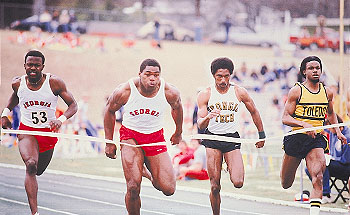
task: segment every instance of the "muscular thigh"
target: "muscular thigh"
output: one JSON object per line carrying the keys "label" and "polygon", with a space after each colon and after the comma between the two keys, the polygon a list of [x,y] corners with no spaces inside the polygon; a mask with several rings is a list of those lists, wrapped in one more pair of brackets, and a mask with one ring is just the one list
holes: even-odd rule
{"label": "muscular thigh", "polygon": [[284,154],[283,161],[282,160],[281,177],[282,179],[294,177],[297,169],[302,159],[287,155],[288,154]]}
{"label": "muscular thigh", "polygon": [[[122,145],[121,150],[121,156],[122,164],[124,172],[125,179],[128,181],[128,180],[132,179],[141,181],[143,164],[144,162],[144,157],[142,149],[139,147],[133,147],[125,145]],[[128,139],[130,140],[124,140],[121,142],[136,145],[135,141],[132,139]]]}
{"label": "muscular thigh", "polygon": [[242,157],[241,153],[239,149],[238,149],[231,151],[224,154],[225,161],[228,167],[229,173],[234,176],[240,176],[242,177],[244,173],[244,169]]}
{"label": "muscular thigh", "polygon": [[211,180],[213,180],[211,179],[220,180],[221,176],[221,173],[223,156],[222,152],[219,150],[218,149],[206,148],[207,162],[208,174]]}
{"label": "muscular thigh", "polygon": [[37,162],[38,162],[39,153],[38,144],[38,143],[35,137],[30,135],[19,135],[18,138],[19,143],[18,144],[19,151],[22,158],[24,162],[29,161],[27,160],[32,159]]}
{"label": "muscular thigh", "polygon": [[146,162],[152,174],[153,180],[157,180],[161,179],[166,181],[171,180],[174,178],[174,173],[173,168],[169,154],[167,152],[163,152],[163,153],[153,156],[146,156]]}
{"label": "muscular thigh", "polygon": [[317,174],[321,172],[323,173],[325,169],[326,166],[324,152],[323,148],[315,148],[311,150],[306,157],[306,164],[311,176],[315,176]]}

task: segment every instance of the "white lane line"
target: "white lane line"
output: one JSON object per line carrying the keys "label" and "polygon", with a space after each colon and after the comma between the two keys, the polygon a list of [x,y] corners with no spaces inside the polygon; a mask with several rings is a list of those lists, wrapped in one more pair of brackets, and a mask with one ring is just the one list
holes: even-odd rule
{"label": "white lane line", "polygon": [[[70,215],[78,215],[78,214],[62,211],[49,208],[41,206],[38,206],[39,209],[45,210],[53,212],[65,214]],[[4,201],[18,204],[22,205],[29,206],[28,203],[18,201],[10,199],[4,198],[5,197],[0,197],[0,200]]]}
{"label": "white lane line", "polygon": [[[40,189],[40,192],[63,197],[66,197],[83,201],[86,201],[96,203],[113,206],[125,208],[125,206],[123,205],[107,202],[98,200],[81,197],[73,195],[66,194],[57,192],[49,191]],[[156,214],[167,215],[173,215],[175,214],[164,213],[150,210],[142,209],[140,210],[142,211]],[[21,186],[13,185],[0,182],[0,185],[2,185],[6,187],[9,187],[19,189],[23,189],[23,187]]]}
{"label": "white lane line", "polygon": [[[96,187],[86,186],[74,184],[64,182],[60,182],[49,180],[44,180],[46,179],[42,180],[52,184],[55,184],[84,189],[96,190],[101,191],[125,194],[125,192],[116,190],[114,190],[103,188]],[[144,197],[157,200],[164,201],[195,206],[207,208],[211,208],[210,205],[207,205],[190,202],[179,200],[162,198],[154,196],[142,194],[139,196]],[[221,208],[222,211],[226,211],[231,212],[248,214],[257,215],[268,215],[266,214],[258,213],[235,210],[234,210],[223,208]],[[58,193],[50,191],[47,191],[40,189],[40,192],[67,197],[71,197],[72,199],[72,196],[66,194]],[[97,200],[90,200],[96,203],[106,204],[111,205],[116,205],[125,208],[125,206],[123,205],[119,205],[112,203],[104,202]],[[73,197],[76,199],[82,200],[86,200],[85,198],[81,197]],[[8,185],[9,186],[21,189],[22,187],[14,185]],[[0,182],[0,186],[2,183],[2,185],[7,186],[7,184],[5,185],[4,183]]]}
{"label": "white lane line", "polygon": [[[63,182],[54,181],[50,180],[44,180],[46,179],[42,180],[51,184],[55,184],[73,187],[83,189],[85,190],[86,189],[102,191],[115,193],[124,194],[126,193],[123,191],[113,190],[105,188],[95,187],[80,185]],[[211,208],[211,206],[209,205],[200,204],[196,203],[179,200],[163,198],[144,194],[140,194],[141,197],[144,197],[157,200],[164,201],[172,202],[177,203],[184,204],[201,207],[207,208]],[[250,214],[257,215],[269,215],[267,214],[257,213],[253,212],[241,211],[223,208],[220,209],[223,211],[233,212],[240,213]],[[0,183],[1,185],[1,181]]]}
{"label": "white lane line", "polygon": [[[281,200],[253,196],[241,194],[237,194],[226,192],[221,192],[221,196],[225,196],[230,197],[236,199],[241,199],[250,201],[254,201],[262,203],[268,203],[270,204],[286,206],[302,208],[309,208],[309,205],[305,204],[301,204],[297,202],[293,202]],[[52,170],[48,169],[44,172],[58,175],[71,176],[87,179],[98,180],[121,183],[125,184],[125,179],[112,177],[92,175],[80,173],[67,172],[58,170]],[[176,190],[180,190],[182,191],[208,194],[209,196],[209,191],[204,189],[190,187],[184,186],[177,186]],[[348,213],[348,210],[340,208],[321,207],[321,211],[340,213]],[[0,167],[19,169],[25,170],[25,166],[16,165],[12,164],[0,163]],[[145,181],[141,184],[147,186],[152,187],[152,183]]]}

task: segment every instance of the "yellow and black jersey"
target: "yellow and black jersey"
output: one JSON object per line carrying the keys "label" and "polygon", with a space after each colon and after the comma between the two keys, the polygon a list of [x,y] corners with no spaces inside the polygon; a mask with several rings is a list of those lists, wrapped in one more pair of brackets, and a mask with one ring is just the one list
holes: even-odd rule
{"label": "yellow and black jersey", "polygon": [[[318,126],[322,126],[324,122],[328,109],[329,102],[328,101],[326,90],[323,84],[319,82],[319,88],[318,92],[314,93],[312,92],[301,83],[296,83],[301,89],[301,94],[299,99],[296,105],[296,109],[292,117],[298,120],[303,121],[312,125],[315,127]],[[302,129],[304,127],[293,127],[292,130]],[[322,131],[322,129],[315,131],[318,133]]]}

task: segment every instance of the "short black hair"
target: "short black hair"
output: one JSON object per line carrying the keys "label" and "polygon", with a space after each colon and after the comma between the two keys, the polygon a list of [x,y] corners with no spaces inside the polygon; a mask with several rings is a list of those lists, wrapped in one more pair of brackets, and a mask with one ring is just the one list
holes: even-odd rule
{"label": "short black hair", "polygon": [[25,63],[26,61],[28,57],[28,56],[41,57],[42,59],[42,64],[44,64],[45,60],[45,58],[43,54],[39,51],[35,50],[32,50],[28,52],[25,56]]}
{"label": "short black hair", "polygon": [[159,69],[159,71],[161,71],[161,67],[158,61],[154,59],[147,59],[143,60],[143,61],[140,66],[140,71],[142,74],[143,70],[147,67],[145,66],[151,66],[158,67]]}
{"label": "short black hair", "polygon": [[302,62],[301,61],[300,69],[300,73],[302,76],[302,77],[306,78],[305,73],[304,75],[303,71],[306,70],[306,64],[311,61],[315,61],[319,62],[321,70],[322,73],[322,63],[320,58],[316,56],[309,56],[305,58],[304,58]]}
{"label": "short black hair", "polygon": [[232,60],[226,57],[222,57],[214,59],[212,63],[211,64],[211,72],[214,76],[218,69],[228,69],[231,75],[232,75],[234,68],[234,66]]}

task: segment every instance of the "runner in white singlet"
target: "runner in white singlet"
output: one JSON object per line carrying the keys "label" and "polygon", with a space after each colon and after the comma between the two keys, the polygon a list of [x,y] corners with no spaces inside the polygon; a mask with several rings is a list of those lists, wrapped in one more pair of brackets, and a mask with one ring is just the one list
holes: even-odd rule
{"label": "runner in white singlet", "polygon": [[[1,124],[2,128],[11,128],[11,123],[7,115],[17,105],[19,105],[21,116],[20,130],[52,132],[57,132],[65,120],[75,114],[77,110],[77,105],[71,93],[67,89],[65,83],[57,77],[48,73],[43,73],[45,58],[41,52],[37,51],[30,51],[26,54],[24,67],[27,75],[14,78],[12,84],[13,92],[6,107],[1,116]],[[36,176],[42,174],[50,163],[57,138],[33,135],[18,135],[18,146],[20,154],[26,166],[25,185],[29,204],[32,214],[38,215],[37,197],[38,187]],[[68,107],[61,117],[56,120],[55,113],[57,104],[58,96],[61,97]]]}
{"label": "runner in white singlet", "polygon": [[[139,77],[131,79],[127,82],[120,85],[109,98],[105,109],[104,122],[105,138],[113,141],[113,134],[115,122],[115,112],[123,106],[124,110],[122,125],[119,131],[121,142],[136,145],[141,145],[150,143],[165,142],[162,123],[165,108],[170,106],[172,116],[176,126],[175,131],[169,140],[174,144],[178,144],[182,137],[183,111],[179,91],[173,86],[167,83],[160,78],[161,70],[160,64],[154,59],[146,59],[141,64],[139,73]],[[121,145],[121,158],[127,186],[127,190],[125,198],[126,208],[129,214],[139,214],[141,205],[140,192],[142,176],[146,177],[152,181],[154,187],[168,196],[174,194],[176,184],[174,172],[170,157],[167,151],[166,145],[158,146],[151,146],[139,148]],[[116,145],[107,143],[105,151],[107,157],[114,159],[116,156]],[[147,168],[143,167],[145,163]]]}
{"label": "runner in white singlet", "polygon": [[[215,80],[215,84],[207,88],[199,93],[197,98],[198,108],[198,118],[197,122],[199,129],[206,129],[206,133],[210,135],[216,135],[239,138],[237,117],[242,102],[250,113],[259,133],[261,139],[265,137],[263,126],[259,112],[256,108],[254,103],[246,90],[238,85],[234,85],[229,82],[234,69],[233,62],[227,58],[216,58],[211,64],[211,72]],[[244,170],[242,156],[240,150],[240,143],[217,141],[207,140],[203,140],[202,144],[206,147],[208,174],[210,179],[211,187],[210,199],[213,215],[220,215],[220,186],[221,172],[223,159],[225,159],[230,176],[231,181],[236,188],[242,188],[244,180]],[[257,148],[263,147],[265,141],[260,141],[255,144]]]}

